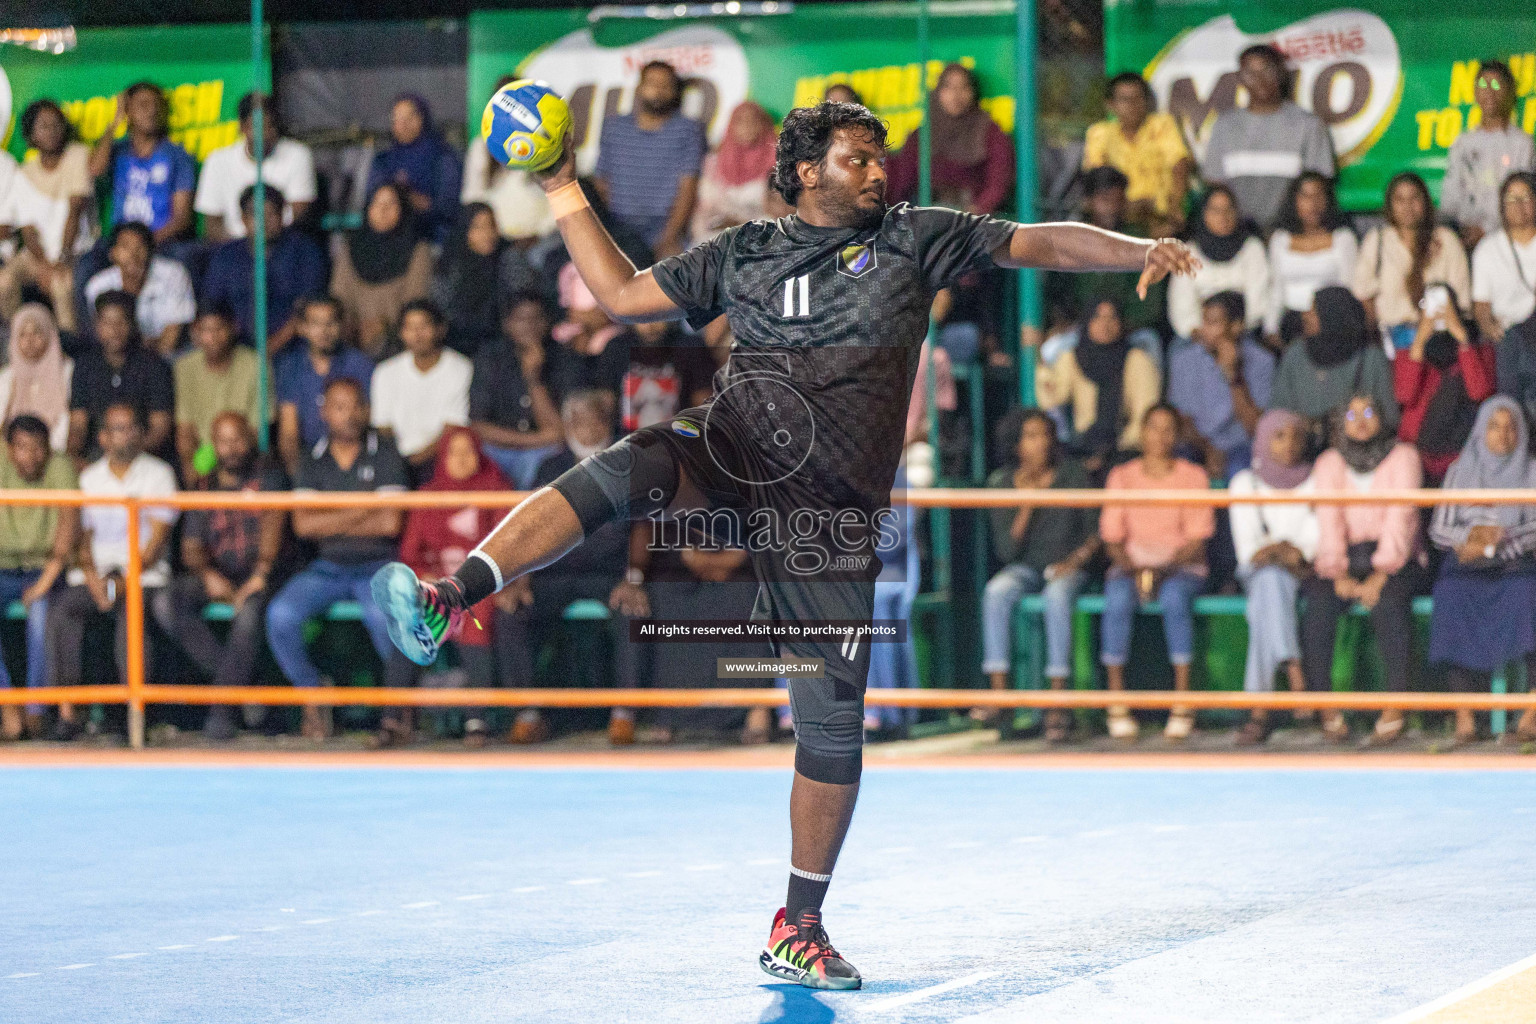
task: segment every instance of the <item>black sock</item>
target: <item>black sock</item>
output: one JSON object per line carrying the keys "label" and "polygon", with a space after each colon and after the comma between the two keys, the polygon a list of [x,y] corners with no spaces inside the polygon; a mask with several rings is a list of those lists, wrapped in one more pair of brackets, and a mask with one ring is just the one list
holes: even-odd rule
{"label": "black sock", "polygon": [[808,878],[792,869],[789,879],[786,901],[786,922],[798,923],[800,912],[805,909],[820,910],[830,884],[830,874],[816,878]]}
{"label": "black sock", "polygon": [[487,556],[477,552],[471,554],[454,574],[441,582],[438,588],[439,593],[450,606],[467,609],[499,591],[498,574]]}

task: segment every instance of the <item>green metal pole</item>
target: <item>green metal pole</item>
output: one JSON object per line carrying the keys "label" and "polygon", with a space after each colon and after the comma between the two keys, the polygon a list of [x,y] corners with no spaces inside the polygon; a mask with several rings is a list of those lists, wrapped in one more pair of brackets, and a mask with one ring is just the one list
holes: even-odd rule
{"label": "green metal pole", "polygon": [[[264,101],[253,104],[251,148],[256,170],[254,191],[252,244],[254,269],[253,295],[254,309],[254,342],[258,357],[258,407],[261,411],[257,426],[260,451],[266,452],[270,445],[270,422],[266,413],[269,401],[270,376],[268,354],[266,253],[264,159]],[[263,28],[263,0],[251,0],[251,59],[252,91],[265,98]]]}
{"label": "green metal pole", "polygon": [[[1036,220],[1038,190],[1035,129],[1037,118],[1036,73],[1038,50],[1035,0],[1016,0],[1015,98],[1016,190],[1017,217],[1020,222],[1028,223]],[[1038,329],[1043,326],[1043,300],[1039,273],[1032,268],[1018,271],[1019,317],[1020,338],[1024,327]],[[1020,345],[1020,402],[1025,407],[1035,406],[1034,377],[1036,349]]]}

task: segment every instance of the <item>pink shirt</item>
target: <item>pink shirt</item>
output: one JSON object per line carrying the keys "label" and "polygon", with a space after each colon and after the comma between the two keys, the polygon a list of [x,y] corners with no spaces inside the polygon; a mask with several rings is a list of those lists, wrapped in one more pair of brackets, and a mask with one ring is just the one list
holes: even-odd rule
{"label": "pink shirt", "polygon": [[[1372,560],[1373,569],[1393,575],[1422,551],[1419,511],[1412,505],[1318,504],[1319,545],[1315,566],[1318,575],[1333,580],[1346,575],[1348,545],[1373,541],[1378,545]],[[1365,482],[1350,471],[1342,456],[1332,448],[1317,458],[1312,480],[1317,491],[1370,491],[1419,488],[1422,484],[1422,467],[1419,454],[1413,446],[1399,442]]]}
{"label": "pink shirt", "polygon": [[[1105,505],[1100,518],[1101,537],[1108,544],[1123,544],[1130,559],[1138,568],[1158,568],[1169,564],[1177,551],[1192,541],[1209,539],[1215,532],[1214,511],[1208,506],[1136,507]],[[1106,490],[1209,490],[1209,478],[1203,469],[1183,459],[1174,459],[1171,474],[1156,478],[1147,473],[1141,458],[1112,469],[1106,482]]]}

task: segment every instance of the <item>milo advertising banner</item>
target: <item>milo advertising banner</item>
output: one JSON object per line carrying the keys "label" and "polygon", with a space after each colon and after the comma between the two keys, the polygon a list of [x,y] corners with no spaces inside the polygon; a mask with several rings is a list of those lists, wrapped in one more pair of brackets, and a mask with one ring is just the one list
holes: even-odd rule
{"label": "milo advertising banner", "polygon": [[59,102],[81,139],[89,143],[99,138],[112,123],[121,89],[139,80],[152,80],[167,91],[171,138],[200,161],[213,149],[234,141],[238,134],[236,110],[240,96],[251,88],[249,26],[195,26],[79,30],[77,47],[60,55],[0,44],[0,143],[19,159],[26,148],[19,129],[20,114],[32,100],[48,96]]}
{"label": "milo advertising banner", "polygon": [[[819,102],[828,85],[848,82],[874,111],[889,122],[891,144],[898,147],[921,121],[921,77],[916,55],[917,5],[910,2],[802,6],[784,14],[677,21],[655,18],[605,18],[590,22],[587,10],[475,12],[470,18],[467,124],[479,125],[481,111],[499,77],[510,74],[547,81],[570,101],[582,172],[594,167],[601,122],[607,114],[628,112],[640,67],[660,58],[673,64],[685,79],[684,113],[705,123],[712,144],[720,142],[730,111],[745,98],[757,101],[779,120],[793,107]],[[1009,2],[961,2],[932,4],[927,80],[931,89],[945,63],[957,61],[976,69],[982,83],[983,105],[1006,132],[1013,129],[1013,5]]]}
{"label": "milo advertising banner", "polygon": [[1536,7],[1526,0],[1496,0],[1471,7],[1448,8],[1419,0],[1373,0],[1345,6],[1310,0],[1273,0],[1259,5],[1212,0],[1106,0],[1106,63],[1109,71],[1138,70],[1151,82],[1160,107],[1177,117],[1193,149],[1200,154],[1217,112],[1247,101],[1236,79],[1237,55],[1249,45],[1269,42],[1286,54],[1294,70],[1293,100],[1328,124],[1340,165],[1340,202],[1349,209],[1379,209],[1386,181],[1399,170],[1417,170],[1437,192],[1449,147],[1461,132],[1477,126],[1482,114],[1473,102],[1473,86],[1481,60],[1497,58],[1510,64],[1517,82],[1516,123],[1529,133],[1536,129]]}

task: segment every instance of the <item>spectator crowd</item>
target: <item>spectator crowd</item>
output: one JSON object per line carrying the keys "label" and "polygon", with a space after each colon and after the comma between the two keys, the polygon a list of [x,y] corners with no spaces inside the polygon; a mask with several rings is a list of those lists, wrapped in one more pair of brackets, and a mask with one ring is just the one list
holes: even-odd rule
{"label": "spectator crowd", "polygon": [[[1082,221],[1147,237],[1180,234],[1203,265],[1138,297],[1130,274],[1046,275],[1047,329],[1030,333],[1038,407],[1000,414],[989,487],[1127,490],[1223,487],[1276,499],[1217,512],[1209,508],[997,508],[988,518],[995,571],[982,597],[983,671],[994,688],[1013,685],[1015,608],[1027,594],[1043,596],[1045,677],[1053,688],[1070,683],[1078,597],[1103,591],[1099,660],[1108,689],[1124,689],[1137,610],[1157,602],[1175,688],[1192,686],[1196,598],[1222,592],[1247,595],[1247,689],[1330,690],[1339,617],[1358,607],[1369,615],[1389,691],[1421,684],[1411,642],[1414,597],[1434,594],[1428,660],[1457,691],[1482,690],[1505,664],[1536,659],[1536,525],[1527,506],[1308,505],[1310,491],[1531,487],[1528,427],[1536,413],[1536,166],[1531,139],[1511,121],[1516,84],[1505,64],[1484,61],[1475,80],[1481,120],[1452,146],[1439,209],[1414,171],[1390,179],[1378,216],[1346,216],[1334,198],[1335,160],[1326,126],[1295,104],[1285,56],[1262,44],[1243,51],[1237,72],[1249,102],[1217,116],[1200,160],[1138,74],[1108,80],[1108,118],[1087,131],[1080,175]],[[418,95],[395,99],[388,144],[373,156],[360,224],[328,235],[318,230],[315,159],[259,93],[239,101],[240,137],[198,165],[168,137],[166,94],[146,81],[124,90],[111,128],[92,146],[78,141],[58,102],[35,98],[20,116],[26,161],[0,170],[0,316],[7,330],[0,393],[5,439],[0,485],[152,499],[179,491],[504,491],[539,486],[618,436],[705,400],[732,340],[723,319],[703,330],[610,322],[573,269],[539,188],[526,174],[492,165],[477,139],[461,159]],[[0,505],[0,601],[24,608],[24,651],[3,652],[31,686],[79,684],[94,652],[87,636],[112,624],[119,673],[126,657],[123,573],[137,544],[150,619],[144,646],[158,670],[228,686],[253,682],[268,664],[295,687],[329,685],[304,628],[338,602],[354,602],[388,685],[422,685],[421,672],[394,652],[367,589],[374,570],[398,557],[428,580],[454,571],[501,514],[493,510],[176,510],[145,504],[137,538],[117,505],[62,508]],[[448,660],[463,685],[532,686],[556,627],[577,608],[602,608],[609,677],[626,687],[713,679],[694,653],[629,643],[631,618],[748,615],[754,589],[744,550],[652,551],[645,523],[600,530],[569,557],[488,599]],[[731,111],[718,147],[682,111],[683,79],[659,60],[640,69],[630,113],[608,115],[588,195],[621,248],[641,267],[747,221],[790,212],[768,185],[776,139],[772,115],[750,100]],[[940,73],[927,110],[934,201],[980,215],[1006,211],[1014,183],[1013,144],[983,108],[977,71],[954,63]],[[949,444],[958,370],[1008,365],[1002,275],[978,273],[939,293],[933,306],[937,425],[921,385],[913,397],[901,483],[933,480],[930,426]],[[883,617],[906,617],[918,588],[920,556],[913,511],[905,508],[877,595]],[[77,708],[7,707],[0,735],[73,739],[95,722]],[[915,135],[888,158],[888,201],[915,200],[921,152]],[[869,685],[917,685],[912,646],[883,645]],[[267,390],[262,393],[254,285],[257,217],[265,240]],[[215,740],[261,724],[249,709],[213,707],[203,728]],[[416,726],[408,709],[385,709],[374,736],[380,746],[409,741]],[[528,708],[510,724],[514,743],[548,738],[552,723]],[[768,739],[775,723],[763,708],[731,723],[748,742]],[[336,728],[328,707],[304,707],[300,732],[319,740]],[[494,716],[472,708],[462,725],[466,744],[486,743]],[[1108,711],[1109,735],[1133,741],[1141,727],[1125,706]],[[1393,743],[1405,720],[1388,710],[1370,726],[1368,742]],[[636,740],[635,715],[620,707],[607,722],[614,743]],[[1350,737],[1343,715],[1301,715],[1334,741]],[[1174,707],[1163,729],[1176,742],[1195,730],[1193,712]],[[258,204],[252,132],[261,104],[264,199]],[[1047,740],[1066,740],[1074,721],[1058,712],[1043,720]],[[1256,711],[1237,738],[1260,743],[1273,724]],[[910,718],[870,713],[867,731],[900,732]],[[688,721],[667,714],[650,731],[663,740]],[[1470,741],[1479,723],[1461,713],[1454,736]],[[1536,739],[1536,714],[1513,730]],[[828,99],[859,102],[843,84]]]}

